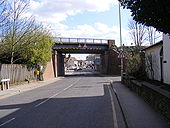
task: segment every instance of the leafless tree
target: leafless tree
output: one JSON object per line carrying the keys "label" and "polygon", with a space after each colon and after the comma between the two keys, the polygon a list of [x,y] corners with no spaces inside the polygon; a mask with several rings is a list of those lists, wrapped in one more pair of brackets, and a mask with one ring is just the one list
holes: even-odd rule
{"label": "leafless tree", "polygon": [[5,14],[7,6],[6,0],[0,0],[0,9],[1,7],[0,12],[0,26],[2,26],[3,25],[5,20],[7,16]]}
{"label": "leafless tree", "polygon": [[128,25],[130,32],[129,33],[133,41],[133,42],[135,45],[135,47],[136,45],[139,49],[145,41],[146,37],[146,27],[144,25],[140,24],[139,25],[136,21],[130,20]]}
{"label": "leafless tree", "polygon": [[158,32],[155,28],[151,27],[147,27],[147,40],[149,41],[150,45],[152,45],[156,43],[156,42],[158,38],[159,40],[162,35],[162,33]]}
{"label": "leafless tree", "polygon": [[[29,2],[26,2],[22,0],[13,0],[10,4],[9,2],[9,6],[8,10],[6,10],[10,16],[7,19],[7,23],[3,26],[2,31],[3,39],[2,37],[2,42],[8,44],[8,48],[6,50],[8,49],[8,52],[10,52],[10,63],[12,64],[18,59],[20,59],[16,56],[22,52],[19,51],[23,51],[25,47],[28,47],[30,43],[31,43],[35,42],[35,38],[39,35],[35,35],[37,29],[41,28],[39,24],[38,26],[35,22],[34,18],[31,16],[26,17],[25,15],[28,7],[29,6]],[[15,57],[15,61],[14,59]]]}

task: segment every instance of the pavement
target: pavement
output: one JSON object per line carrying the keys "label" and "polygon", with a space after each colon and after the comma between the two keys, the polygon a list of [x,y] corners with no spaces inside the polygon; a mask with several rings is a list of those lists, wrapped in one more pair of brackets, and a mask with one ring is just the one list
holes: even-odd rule
{"label": "pavement", "polygon": [[[139,96],[121,83],[120,81],[113,81],[112,84],[113,89],[118,98],[120,104],[122,108],[126,121],[129,128],[170,128],[170,122],[169,122],[161,115],[157,112],[148,104]],[[115,103],[117,99],[115,97]],[[117,106],[119,106],[118,104]]]}

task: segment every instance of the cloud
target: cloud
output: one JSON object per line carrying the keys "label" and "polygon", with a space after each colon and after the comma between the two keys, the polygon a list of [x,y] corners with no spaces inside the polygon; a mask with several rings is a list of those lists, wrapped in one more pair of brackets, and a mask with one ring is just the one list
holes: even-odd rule
{"label": "cloud", "polygon": [[[72,28],[63,24],[60,23],[65,20],[66,20],[68,16],[72,16],[78,14],[76,13],[91,12],[102,12],[107,11],[112,7],[118,3],[117,0],[30,0],[30,13],[32,13],[36,18],[39,21],[50,25],[53,30],[54,35],[64,37],[77,37],[89,38],[110,39],[115,39],[117,44],[119,45],[119,27],[113,26],[111,27],[105,24],[99,22],[95,23],[92,25],[85,24],[81,25],[78,25]],[[129,38],[128,31],[124,29],[122,29],[123,41],[130,40]]]}
{"label": "cloud", "polygon": [[78,13],[81,13],[86,11],[93,12],[103,12],[109,10],[113,5],[117,4],[117,0],[41,0],[37,1],[33,0],[30,0],[30,9],[32,14],[36,16],[39,21],[45,21],[51,23],[56,22],[54,23],[58,23],[64,20],[69,16],[72,16]]}
{"label": "cloud", "polygon": [[[73,28],[71,28],[68,26],[60,24],[56,25],[52,28],[56,28],[54,30],[57,36],[64,37],[81,38],[86,38],[103,39],[111,39],[116,40],[116,45],[119,45],[119,36],[120,38],[119,31],[119,27],[115,26],[109,27],[108,25],[101,23],[97,22],[99,23],[94,23],[94,25],[82,24],[84,25],[79,25]],[[122,29],[122,35],[123,41],[125,44],[125,45],[129,44],[131,39],[129,38],[129,34],[128,30],[124,29]]]}

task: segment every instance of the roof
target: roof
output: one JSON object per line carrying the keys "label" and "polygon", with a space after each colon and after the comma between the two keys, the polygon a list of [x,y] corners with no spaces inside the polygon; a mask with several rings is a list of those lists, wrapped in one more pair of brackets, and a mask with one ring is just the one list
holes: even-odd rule
{"label": "roof", "polygon": [[148,49],[152,48],[161,44],[163,44],[163,41],[162,40],[150,46],[143,49],[141,50],[144,51]]}

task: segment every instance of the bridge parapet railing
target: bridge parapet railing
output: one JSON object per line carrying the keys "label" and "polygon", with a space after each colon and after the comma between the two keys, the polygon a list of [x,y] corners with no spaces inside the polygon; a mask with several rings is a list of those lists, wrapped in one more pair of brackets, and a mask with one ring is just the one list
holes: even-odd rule
{"label": "bridge parapet railing", "polygon": [[55,37],[55,41],[59,42],[68,43],[84,43],[89,44],[87,43],[92,44],[90,43],[95,44],[108,44],[108,40],[106,39],[98,39],[84,38],[65,38],[57,37],[56,39]]}

